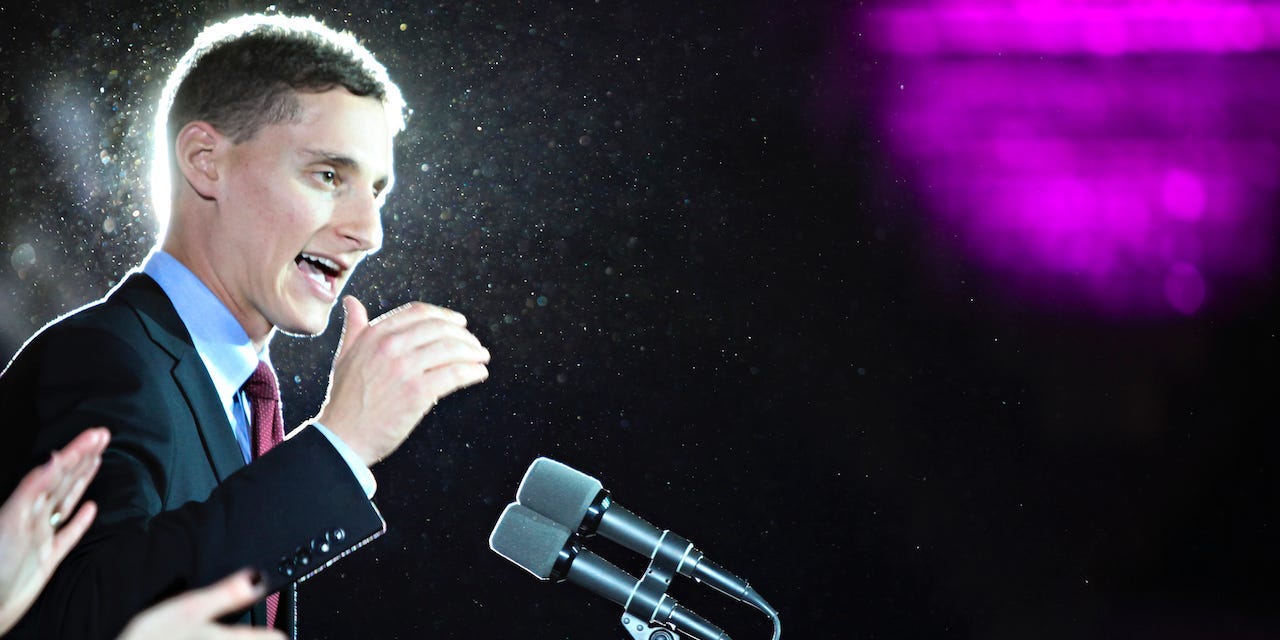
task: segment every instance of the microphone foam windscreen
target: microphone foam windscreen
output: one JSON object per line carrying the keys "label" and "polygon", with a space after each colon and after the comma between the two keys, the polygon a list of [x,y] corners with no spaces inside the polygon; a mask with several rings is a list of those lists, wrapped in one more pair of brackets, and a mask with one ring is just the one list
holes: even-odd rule
{"label": "microphone foam windscreen", "polygon": [[577,530],[586,515],[587,511],[602,489],[602,485],[597,479],[552,459],[540,457],[530,465],[518,489],[517,502],[573,530]]}
{"label": "microphone foam windscreen", "polygon": [[559,554],[565,547],[571,535],[569,529],[517,503],[511,503],[504,510],[491,534],[489,541],[490,548],[494,551],[543,580],[549,579]]}

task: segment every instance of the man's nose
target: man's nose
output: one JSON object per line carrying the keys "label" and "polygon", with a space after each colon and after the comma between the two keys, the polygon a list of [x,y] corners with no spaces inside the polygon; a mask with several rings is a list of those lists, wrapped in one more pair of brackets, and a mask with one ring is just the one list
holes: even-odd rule
{"label": "man's nose", "polygon": [[351,249],[366,252],[374,252],[382,246],[383,234],[380,211],[380,204],[373,194],[366,194],[355,198],[344,205],[339,231],[341,235],[351,243]]}

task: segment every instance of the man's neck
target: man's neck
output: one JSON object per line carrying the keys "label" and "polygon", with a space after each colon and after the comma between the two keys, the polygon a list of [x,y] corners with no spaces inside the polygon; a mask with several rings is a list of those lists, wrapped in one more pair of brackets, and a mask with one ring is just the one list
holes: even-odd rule
{"label": "man's neck", "polygon": [[251,322],[246,319],[254,316],[236,304],[218,278],[216,269],[206,260],[185,250],[181,242],[175,241],[170,228],[171,233],[159,248],[191,271],[234,317],[254,345],[256,351],[260,353],[266,348],[275,332],[275,327],[266,322],[264,318],[260,318],[261,322]]}

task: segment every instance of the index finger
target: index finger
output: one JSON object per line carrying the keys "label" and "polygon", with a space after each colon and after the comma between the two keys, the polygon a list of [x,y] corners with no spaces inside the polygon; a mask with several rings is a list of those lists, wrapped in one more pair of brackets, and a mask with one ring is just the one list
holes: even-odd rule
{"label": "index finger", "polygon": [[55,450],[48,461],[27,473],[14,491],[15,495],[23,495],[34,501],[37,493],[49,493],[45,500],[55,506],[60,503],[66,489],[70,488],[75,479],[68,480],[68,471],[73,470],[82,461],[101,454],[109,438],[109,433],[102,427],[86,429],[61,450]]}
{"label": "index finger", "polygon": [[369,325],[384,324],[391,326],[396,326],[404,323],[419,322],[434,319],[440,319],[463,327],[467,326],[467,318],[462,314],[443,307],[415,301],[400,306],[386,313],[371,321]]}
{"label": "index finger", "polygon": [[82,432],[62,449],[63,452],[88,457],[101,454],[104,450],[110,438],[110,432],[105,427],[93,427]]}
{"label": "index finger", "polygon": [[199,620],[211,620],[221,616],[250,606],[265,595],[265,587],[262,583],[254,584],[254,571],[250,569],[242,569],[207,587],[191,591],[173,598],[171,603],[182,608],[184,612]]}

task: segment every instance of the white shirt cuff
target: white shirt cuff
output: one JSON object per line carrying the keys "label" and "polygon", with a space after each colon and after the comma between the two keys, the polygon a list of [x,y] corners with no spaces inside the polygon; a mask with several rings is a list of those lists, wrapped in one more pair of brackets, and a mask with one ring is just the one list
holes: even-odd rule
{"label": "white shirt cuff", "polygon": [[311,425],[318,429],[331,443],[348,465],[366,494],[367,498],[371,500],[377,488],[376,481],[372,473],[350,446],[320,423],[312,421]]}

